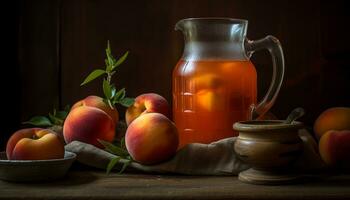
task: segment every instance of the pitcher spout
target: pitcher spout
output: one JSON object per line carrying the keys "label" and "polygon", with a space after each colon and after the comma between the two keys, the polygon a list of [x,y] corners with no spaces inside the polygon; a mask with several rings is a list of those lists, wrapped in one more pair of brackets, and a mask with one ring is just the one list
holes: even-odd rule
{"label": "pitcher spout", "polygon": [[178,21],[175,25],[175,28],[173,28],[177,31],[182,31],[183,33],[184,27],[184,20],[182,20]]}

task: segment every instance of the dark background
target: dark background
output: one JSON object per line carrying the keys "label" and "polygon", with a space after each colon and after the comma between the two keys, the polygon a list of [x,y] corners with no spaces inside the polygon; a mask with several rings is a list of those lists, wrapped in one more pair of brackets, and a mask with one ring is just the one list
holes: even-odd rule
{"label": "dark background", "polygon": [[[180,32],[174,31],[174,24],[182,18],[197,17],[222,17],[241,18],[249,20],[248,35],[249,39],[258,39],[270,34],[276,36],[281,42],[284,50],[286,65],[285,81],[272,112],[283,119],[294,107],[303,106],[307,113],[301,120],[311,127],[314,120],[325,108],[337,106],[350,106],[350,65],[348,61],[350,55],[349,32],[349,19],[345,1],[285,1],[221,0],[166,0],[130,0],[126,1],[106,0],[17,0],[2,7],[3,58],[1,73],[1,102],[2,108],[0,128],[0,149],[3,149],[7,139],[15,130],[22,127],[21,123],[34,115],[45,115],[55,107],[62,107],[67,104],[72,104],[90,94],[102,95],[100,80],[83,87],[79,86],[88,73],[96,68],[104,66],[105,49],[107,39],[111,42],[113,54],[120,56],[127,50],[131,51],[127,60],[119,69],[115,81],[118,88],[126,87],[129,96],[135,96],[147,92],[157,92],[171,101],[171,71],[182,54],[183,38]],[[251,57],[258,71],[259,97],[265,94],[271,78],[271,58],[267,52],[258,52]],[[120,113],[125,111],[120,108]]]}

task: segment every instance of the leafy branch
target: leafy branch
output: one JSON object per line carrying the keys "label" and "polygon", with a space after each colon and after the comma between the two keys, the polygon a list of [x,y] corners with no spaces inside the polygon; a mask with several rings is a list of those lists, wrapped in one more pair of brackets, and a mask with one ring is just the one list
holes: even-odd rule
{"label": "leafy branch", "polygon": [[117,156],[113,158],[112,158],[108,164],[106,169],[106,173],[109,174],[116,164],[122,160],[120,159],[124,159],[125,160],[119,172],[118,173],[120,174],[129,166],[132,161],[132,159],[127,150],[125,146],[125,142],[124,137],[116,144],[113,144],[103,140],[98,139],[99,143],[103,145],[106,151],[107,151]]}
{"label": "leafy branch", "polygon": [[29,124],[34,126],[43,127],[50,127],[55,125],[59,126],[63,126],[65,120],[70,110],[70,106],[68,105],[63,109],[65,110],[61,110],[57,111],[56,109],[53,109],[53,112],[48,114],[48,116],[35,116],[31,118],[27,121],[23,122],[23,124]]}
{"label": "leafy branch", "polygon": [[91,72],[85,79],[81,84],[81,86],[82,86],[103,75],[105,75],[105,78],[103,79],[103,83],[102,85],[106,103],[113,108],[115,104],[120,104],[126,107],[130,106],[134,103],[134,99],[129,97],[126,97],[126,92],[125,88],[123,88],[117,91],[116,87],[111,83],[113,75],[115,74],[118,67],[119,66],[125,61],[127,57],[129,52],[127,51],[123,56],[118,59],[115,59],[112,54],[109,41],[108,40],[107,44],[105,64],[105,69],[97,69]]}
{"label": "leafy branch", "polygon": [[[108,40],[107,45],[106,51],[105,65],[104,69],[97,69],[91,72],[80,85],[82,86],[94,80],[99,77],[104,76],[103,80],[102,85],[103,92],[105,97],[104,101],[113,109],[115,104],[119,104],[123,106],[128,107],[134,104],[134,99],[126,96],[126,92],[125,87],[117,90],[114,84],[112,84],[112,79],[113,75],[115,75],[118,68],[126,59],[129,53],[128,50],[124,55],[117,59],[113,57],[109,41]],[[125,146],[124,137],[117,144],[113,144],[103,140],[98,140],[105,148],[105,150],[117,156],[112,158],[107,166],[106,171],[108,175],[115,166],[118,163],[124,158],[123,165],[119,173],[122,173],[126,168],[132,161],[132,160]]]}

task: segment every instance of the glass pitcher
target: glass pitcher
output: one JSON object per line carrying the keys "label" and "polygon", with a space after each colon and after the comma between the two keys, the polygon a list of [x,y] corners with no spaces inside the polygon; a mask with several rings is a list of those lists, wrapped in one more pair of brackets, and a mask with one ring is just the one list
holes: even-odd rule
{"label": "glass pitcher", "polygon": [[[277,96],[281,86],[284,74],[284,60],[282,48],[278,40],[272,36],[268,36],[262,39],[254,41],[248,40],[246,36],[248,21],[246,20],[226,18],[191,18],[181,20],[176,24],[175,29],[182,31],[185,41],[184,52],[173,71],[172,89],[173,97],[173,118],[177,127],[179,132],[180,144],[179,148],[189,143],[209,143],[224,138],[231,137],[236,135],[232,127],[233,123],[242,120],[255,119],[262,115],[270,109],[274,102]],[[254,65],[250,62],[250,57],[255,50],[266,49],[271,53],[273,61],[273,70],[272,81],[267,93],[261,101],[257,104],[257,74]]]}

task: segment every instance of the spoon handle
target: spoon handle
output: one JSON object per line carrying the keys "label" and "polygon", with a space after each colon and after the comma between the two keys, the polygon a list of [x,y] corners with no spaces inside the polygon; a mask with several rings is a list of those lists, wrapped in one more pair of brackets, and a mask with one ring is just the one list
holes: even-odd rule
{"label": "spoon handle", "polygon": [[297,119],[304,115],[305,113],[304,109],[300,107],[296,108],[288,115],[288,116],[285,122],[286,124],[290,124]]}

